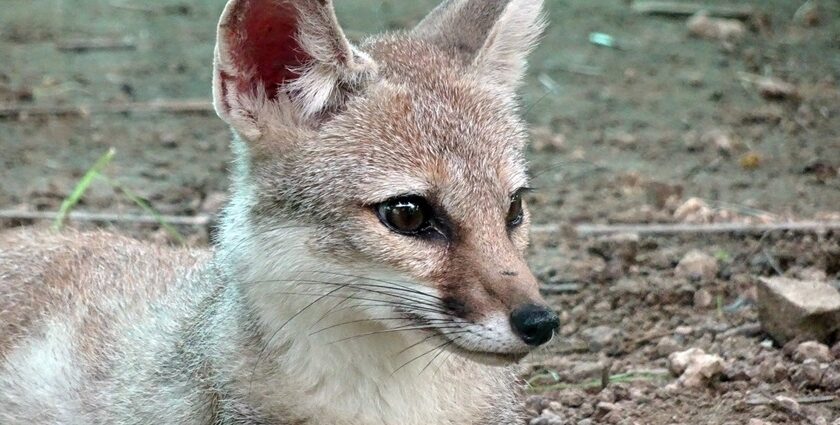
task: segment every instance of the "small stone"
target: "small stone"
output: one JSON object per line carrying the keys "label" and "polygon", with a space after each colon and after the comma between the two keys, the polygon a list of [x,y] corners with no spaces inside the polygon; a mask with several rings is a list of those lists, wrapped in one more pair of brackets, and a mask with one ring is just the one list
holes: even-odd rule
{"label": "small stone", "polygon": [[681,348],[679,343],[673,338],[669,336],[661,337],[656,346],[656,351],[660,356],[664,357],[669,355],[677,351]]}
{"label": "small stone", "polygon": [[599,362],[575,362],[569,371],[569,378],[573,381],[579,381],[597,376],[599,376],[603,368],[603,364]]}
{"label": "small stone", "polygon": [[673,214],[674,218],[681,222],[692,223],[707,223],[713,221],[715,214],[714,210],[703,200],[699,198],[693,197],[687,200],[676,209]]}
{"label": "small stone", "polygon": [[731,137],[727,132],[720,129],[712,129],[703,134],[700,138],[701,143],[705,145],[713,145],[717,151],[723,154],[730,154],[734,148],[734,144]]}
{"label": "small stone", "polygon": [[781,408],[788,412],[798,415],[801,414],[801,407],[799,403],[795,399],[785,396],[780,395],[775,397],[776,400]]}
{"label": "small stone", "polygon": [[801,388],[818,388],[822,386],[822,382],[825,370],[819,366],[821,365],[813,360],[806,360],[803,364],[796,367],[790,377],[791,382]]}
{"label": "small stone", "polygon": [[525,401],[525,408],[533,414],[537,415],[545,409],[549,405],[550,401],[542,396],[537,395],[533,395],[528,397]]}
{"label": "small stone", "polygon": [[678,277],[682,277],[697,281],[710,281],[718,274],[718,267],[717,260],[713,257],[699,250],[692,250],[685,255],[676,266],[674,274]]}
{"label": "small stone", "polygon": [[734,19],[722,19],[709,17],[707,13],[701,11],[692,16],[686,23],[690,35],[696,37],[721,41],[735,41],[743,37],[746,32],[746,26],[741,22]]}
{"label": "small stone", "polygon": [[544,410],[539,417],[533,419],[528,423],[531,425],[565,425],[565,421],[561,417],[554,413],[548,410]]}
{"label": "small stone", "polygon": [[840,292],[826,282],[796,280],[782,277],[760,278],[757,286],[759,318],[765,331],[781,344],[795,338],[828,342],[840,327]]}
{"label": "small stone", "polygon": [[[593,424],[593,420],[589,418],[585,418],[587,419],[583,419],[577,422],[577,425],[591,425]],[[838,425],[840,425],[840,422],[838,422]]]}
{"label": "small stone", "polygon": [[707,290],[702,288],[694,292],[694,307],[698,309],[707,309],[712,305],[713,301],[713,297],[711,293]]}
{"label": "small stone", "polygon": [[582,390],[578,389],[568,389],[563,391],[558,394],[557,399],[565,406],[575,408],[579,407],[585,403],[587,396]]}
{"label": "small stone", "polygon": [[680,336],[684,337],[689,336],[694,333],[694,328],[689,326],[677,326],[673,331],[674,334]]}
{"label": "small stone", "polygon": [[725,368],[724,362],[722,358],[716,355],[707,354],[702,350],[695,347],[685,351],[672,353],[669,357],[669,368],[674,374],[679,376],[678,382],[687,387],[697,387],[705,385],[709,381],[723,372]]}
{"label": "small stone", "polygon": [[754,373],[761,381],[772,383],[776,383],[785,380],[788,376],[788,368],[780,361],[775,361],[768,359],[759,364]]}
{"label": "small stone", "polygon": [[757,88],[761,96],[767,99],[774,100],[778,100],[798,97],[798,91],[796,86],[792,84],[776,78],[770,77],[760,77],[755,82]]}
{"label": "small stone", "polygon": [[622,277],[613,285],[609,288],[610,292],[621,294],[626,294],[639,295],[645,293],[646,286],[644,282],[639,279],[637,279],[626,277]]}
{"label": "small stone", "polygon": [[594,327],[585,329],[580,332],[580,334],[589,345],[590,351],[595,352],[612,349],[621,334],[620,330],[609,326],[601,325]]}
{"label": "small stone", "polygon": [[748,421],[748,425],[772,425],[772,424],[766,421],[756,418],[752,418]]}
{"label": "small stone", "polygon": [[606,259],[617,258],[630,262],[634,260],[639,248],[640,238],[637,233],[616,233],[618,234],[604,236],[597,238],[595,242],[589,251]]}
{"label": "small stone", "polygon": [[812,359],[822,363],[827,363],[833,361],[834,357],[831,352],[831,351],[827,345],[814,341],[807,341],[799,344],[796,349],[793,358],[799,362],[803,362],[808,359]]}

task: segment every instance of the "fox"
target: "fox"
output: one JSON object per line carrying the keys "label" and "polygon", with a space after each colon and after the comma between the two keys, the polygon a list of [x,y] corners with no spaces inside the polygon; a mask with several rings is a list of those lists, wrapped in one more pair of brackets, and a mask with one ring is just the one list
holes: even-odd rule
{"label": "fox", "polygon": [[214,53],[212,87],[214,111],[231,127],[234,158],[229,201],[222,211],[211,249],[156,245],[105,231],[10,229],[0,235],[0,424],[167,424],[242,425],[524,424],[524,384],[515,369],[522,357],[553,340],[559,316],[540,295],[538,281],[525,260],[531,216],[524,197],[529,183],[525,153],[527,130],[516,95],[526,70],[528,56],[547,24],[541,0],[446,0],[411,29],[371,36],[353,45],[344,34],[330,0],[229,0],[221,14]]}

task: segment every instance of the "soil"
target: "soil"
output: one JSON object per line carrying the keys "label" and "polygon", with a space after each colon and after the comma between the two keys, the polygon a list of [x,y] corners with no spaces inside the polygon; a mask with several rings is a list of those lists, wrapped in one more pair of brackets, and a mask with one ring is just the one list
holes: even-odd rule
{"label": "soil", "polygon": [[[536,191],[528,197],[536,225],[529,259],[546,286],[549,300],[563,315],[559,341],[526,359],[524,375],[530,382],[528,407],[537,424],[635,423],[646,424],[838,423],[840,416],[840,345],[833,346],[833,360],[802,360],[795,342],[781,347],[760,330],[755,301],[755,283],[760,276],[781,275],[840,282],[840,235],[837,231],[718,234],[578,236],[570,229],[581,223],[769,222],[783,220],[840,219],[840,4],[830,1],[742,1],[757,8],[741,37],[722,41],[689,36],[685,18],[635,14],[629,2],[613,0],[548,1],[551,24],[539,49],[532,56],[530,75],[522,93],[523,110],[534,131],[530,157]],[[225,1],[164,0],[141,3],[99,0],[12,0],[0,16],[0,104],[43,105],[96,105],[164,99],[210,99],[210,68],[216,20]],[[166,215],[214,214],[223,201],[227,183],[229,129],[211,112],[182,114],[140,113],[0,116],[0,210],[55,211],[88,168],[112,146],[117,154],[104,173]],[[338,2],[338,14],[350,37],[412,25],[432,7],[432,0],[410,2],[355,0]],[[668,369],[670,353],[696,347],[723,358],[724,370],[695,388],[684,387]],[[143,213],[122,190],[97,180],[75,208],[87,212]],[[698,279],[675,272],[676,264],[692,249],[707,253],[715,263],[711,275]],[[171,236],[155,224],[105,224],[140,237],[175,244]],[[63,44],[94,37],[127,42],[131,48],[100,50],[59,49]],[[189,244],[207,245],[212,229],[180,227]],[[767,76],[792,84],[794,92],[768,93],[758,81]],[[596,46],[588,37],[595,32],[612,35],[617,47]],[[49,223],[0,218],[0,227]],[[703,0],[707,5],[727,5],[726,0]],[[800,401],[774,400],[779,395]]]}

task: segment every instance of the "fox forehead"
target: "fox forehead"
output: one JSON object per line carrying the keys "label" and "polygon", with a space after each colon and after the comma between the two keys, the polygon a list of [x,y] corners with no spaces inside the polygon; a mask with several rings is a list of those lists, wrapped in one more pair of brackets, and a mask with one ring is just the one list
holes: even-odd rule
{"label": "fox forehead", "polygon": [[[335,169],[340,169],[344,176],[353,175],[364,190],[358,194],[364,202],[374,203],[401,194],[434,194],[447,204],[447,198],[466,196],[461,187],[505,201],[516,190],[527,185],[526,169],[522,151],[525,141],[524,127],[509,99],[465,72],[463,65],[422,42],[412,40],[374,45],[370,55],[380,62],[380,79],[368,88],[366,93],[348,104],[347,110],[325,125],[318,140],[311,148],[318,150],[318,156],[329,158]],[[412,61],[403,62],[393,52],[395,43],[410,51],[417,52]]]}

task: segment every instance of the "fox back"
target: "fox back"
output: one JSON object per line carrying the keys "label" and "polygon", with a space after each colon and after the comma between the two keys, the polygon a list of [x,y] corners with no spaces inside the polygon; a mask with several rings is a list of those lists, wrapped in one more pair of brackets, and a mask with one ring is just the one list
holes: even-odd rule
{"label": "fox back", "polygon": [[552,338],[559,320],[539,296],[537,282],[524,260],[530,214],[522,198],[529,185],[524,157],[525,127],[517,113],[516,91],[525,71],[525,60],[543,28],[540,0],[446,0],[412,30],[372,37],[355,46],[345,38],[329,0],[229,0],[221,17],[215,52],[213,86],[215,111],[232,127],[235,162],[230,202],[223,212],[218,239],[212,253],[157,247],[106,233],[57,235],[24,230],[0,236],[0,360],[0,423],[390,424],[510,424],[522,422],[520,386],[510,365]]}

